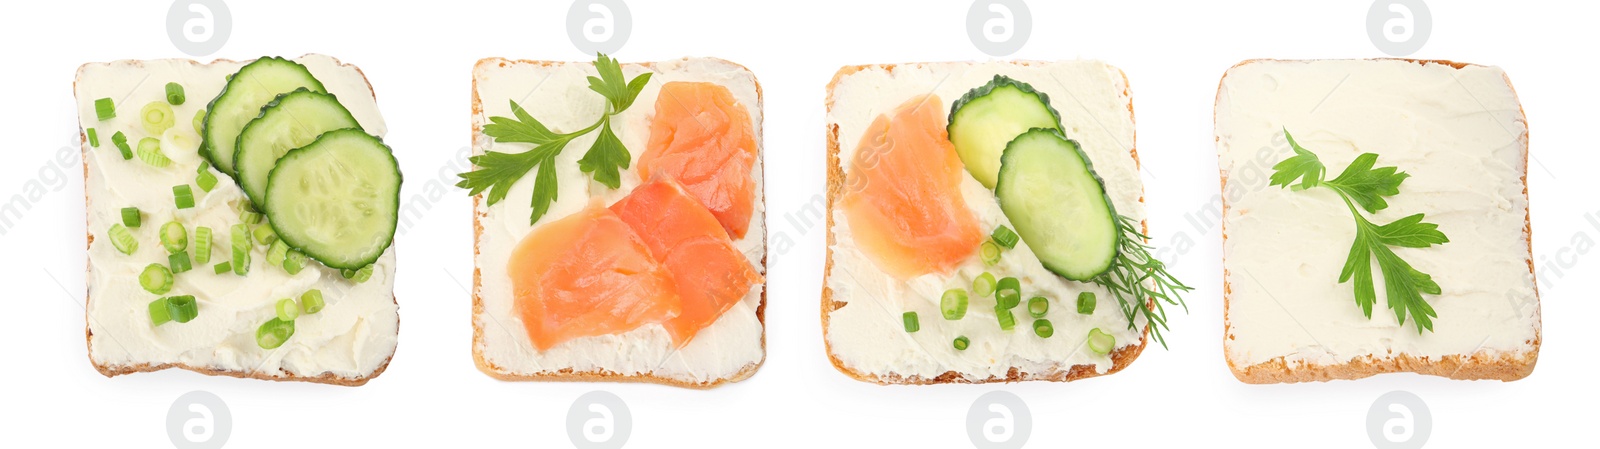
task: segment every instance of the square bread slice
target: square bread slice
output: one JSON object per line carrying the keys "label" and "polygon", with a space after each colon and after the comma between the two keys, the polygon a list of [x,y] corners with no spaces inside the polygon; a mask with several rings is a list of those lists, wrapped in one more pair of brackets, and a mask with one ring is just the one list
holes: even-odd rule
{"label": "square bread slice", "polygon": [[[397,347],[399,319],[393,288],[396,250],[392,247],[375,263],[371,279],[360,284],[344,279],[339,271],[312,262],[296,276],[267,266],[264,245],[252,245],[251,259],[257,261],[247,275],[213,274],[213,265],[228,260],[230,225],[240,224],[239,210],[248,200],[229,176],[209,168],[219,181],[209,193],[197,186],[196,176],[204,159],[195,151],[201,141],[192,121],[224,87],[227,77],[249,62],[219,60],[206,64],[180,59],[89,63],[78,68],[74,89],[82,131],[88,242],[86,314],[88,355],[95,368],[107,376],[179,368],[205,374],[280,381],[300,381],[352,386],[362,385],[385,370]],[[168,255],[159,241],[159,229],[174,218],[185,225],[192,243],[197,227],[209,227],[213,232],[210,264],[194,263],[192,271],[176,274],[172,292],[157,296],[141,289],[139,274],[147,264],[168,264]],[[311,54],[297,58],[354,116],[367,133],[382,137],[386,130],[371,87],[360,69],[327,56]],[[275,305],[281,298],[296,297],[311,288],[323,292],[326,309],[297,318],[292,339],[274,351],[260,348],[256,339],[256,328],[276,316]],[[148,135],[141,124],[141,107],[154,102],[166,103],[165,87],[170,81],[182,85],[187,101],[172,107],[176,123],[165,135]],[[173,295],[195,295],[200,312],[193,321],[152,326],[147,305],[158,298]],[[162,169],[122,157],[112,138],[120,131],[132,148],[145,138],[159,139],[172,164]],[[129,229],[140,245],[127,256],[114,248],[107,230],[122,223],[121,209],[135,206],[142,212],[142,226]],[[197,205],[189,209],[176,209],[173,186],[190,185]],[[95,102],[104,97],[114,102],[116,118],[98,119]]]}
{"label": "square bread slice", "polygon": [[[1222,182],[1226,361],[1237,378],[1249,384],[1359,379],[1381,373],[1410,372],[1459,379],[1517,380],[1532,373],[1542,340],[1540,309],[1533,267],[1526,182],[1528,131],[1517,95],[1502,69],[1452,61],[1376,60],[1244,61],[1222,77],[1216,101],[1215,132]],[[1402,325],[1388,305],[1381,273],[1374,269],[1378,300],[1369,319],[1356,303],[1352,284],[1338,282],[1356,232],[1351,211],[1327,189],[1296,191],[1268,185],[1275,164],[1293,155],[1284,132],[1321,158],[1331,179],[1361,153],[1378,153],[1377,166],[1394,166],[1408,175],[1385,209],[1366,216],[1377,225],[1422,212],[1450,241],[1430,248],[1394,248],[1395,253],[1442,286],[1442,294],[1422,296],[1437,312],[1432,331],[1419,332],[1413,319]]]}
{"label": "square bread slice", "polygon": [[[1079,142],[1106,186],[1117,212],[1146,224],[1130,89],[1124,72],[1099,61],[924,63],[847,66],[838,72],[827,88],[828,252],[821,301],[821,319],[828,358],[839,371],[858,380],[882,384],[992,383],[1036,380],[1069,381],[1114,373],[1128,366],[1148,343],[1144,326],[1131,328],[1108,292],[1092,284],[1071,282],[1046,271],[1029,251],[1009,250],[1000,267],[986,267],[975,256],[949,275],[927,274],[902,282],[888,275],[863,255],[838,204],[852,170],[849,164],[871,122],[880,114],[892,113],[902,102],[919,95],[936,94],[944,111],[967,92],[1003,75],[1029,84],[1049,97],[1061,117],[1064,135]],[[1056,331],[1048,341],[1029,332],[1027,313],[1020,315],[1015,332],[1002,332],[992,317],[980,320],[975,312],[958,322],[940,319],[939,299],[945,289],[968,286],[979,273],[998,269],[996,277],[1015,276],[1022,280],[1025,298],[1041,294],[1055,301],[1047,316]],[[963,171],[962,197],[975,213],[985,234],[1000,224],[1009,224],[992,192]],[[1084,345],[1091,328],[1100,328],[1116,337],[1115,349],[1107,355],[1095,354]],[[1092,315],[1079,315],[1069,303],[1084,291],[1096,292],[1100,304]],[[915,334],[904,331],[902,312],[918,311],[921,327]],[[993,308],[993,299],[972,297],[970,310]],[[952,341],[959,336],[968,336],[971,346],[962,352],[953,348]]]}
{"label": "square bread slice", "polygon": [[[536,350],[514,308],[514,297],[507,265],[520,240],[537,226],[529,224],[533,176],[518,180],[505,200],[490,207],[481,195],[474,198],[475,265],[473,293],[473,355],[478,368],[491,377],[511,381],[647,382],[689,388],[709,388],[750,378],[765,360],[766,281],[755,284],[745,297],[683,347],[674,349],[666,330],[659,324],[650,324],[619,335],[577,338],[543,351]],[[613,204],[641,184],[637,162],[649,144],[651,124],[663,84],[678,81],[715,83],[727,88],[751,118],[758,154],[750,174],[757,188],[749,231],[734,243],[759,273],[766,274],[766,230],[762,156],[762,90],[754,74],[738,64],[716,58],[689,58],[661,62],[620,65],[628,80],[646,72],[653,75],[631,108],[612,118],[614,130],[636,162],[622,173],[621,187],[613,190],[591,180],[576,163],[595,139],[595,132],[576,138],[554,159],[559,182],[559,197],[536,225],[548,223],[576,213],[592,200]],[[529,149],[529,145],[497,143],[482,132],[491,117],[512,117],[510,101],[514,101],[545,125],[558,132],[571,132],[591,125],[602,112],[603,99],[589,88],[586,78],[598,74],[593,63],[516,60],[489,58],[478,61],[473,70],[472,127],[474,155],[488,152],[520,153]]]}

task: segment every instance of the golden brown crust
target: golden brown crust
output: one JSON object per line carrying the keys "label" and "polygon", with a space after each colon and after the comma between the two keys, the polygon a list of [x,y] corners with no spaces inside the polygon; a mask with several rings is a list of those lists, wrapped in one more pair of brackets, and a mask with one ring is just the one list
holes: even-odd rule
{"label": "golden brown crust", "polygon": [[[93,332],[89,325],[88,309],[91,298],[86,289],[85,302],[85,319],[86,345],[91,363],[98,372],[107,377],[112,377],[128,374],[160,371],[168,369],[181,369],[206,375],[288,382],[304,382],[346,386],[361,386],[385,372],[393,357],[393,352],[369,375],[362,377],[346,377],[327,373],[316,376],[299,376],[283,372],[279,376],[257,371],[248,372],[199,367],[178,363],[156,364],[114,365],[102,364],[93,359]],[[85,203],[87,208],[90,201],[87,187],[88,183],[90,150],[85,133],[80,127],[80,145],[85,187]],[[353,65],[344,63],[336,58],[331,58],[340,66],[354,69],[367,85],[371,94],[376,98],[370,82],[359,68]],[[197,61],[189,60],[191,64],[198,66],[220,63],[232,63],[236,61],[224,59],[217,59],[208,64],[202,64]],[[86,252],[94,239],[93,232],[87,232]],[[77,73],[81,76],[82,70],[94,63],[88,63],[80,66]],[[130,60],[135,65],[142,65],[144,61]],[[77,76],[73,84],[76,93]],[[88,225],[88,214],[86,214],[86,230]],[[399,319],[397,315],[397,331]]]}
{"label": "golden brown crust", "polygon": [[[821,322],[826,353],[832,365],[840,372],[857,380],[885,385],[925,385],[958,383],[977,384],[1031,381],[1048,381],[1065,382],[1117,373],[1133,362],[1149,344],[1148,327],[1143,334],[1139,344],[1122,347],[1111,354],[1114,366],[1105,373],[1097,373],[1092,364],[1066,366],[1063,362],[1041,373],[1026,373],[1015,367],[1010,368],[1005,376],[992,376],[982,379],[970,379],[954,371],[948,371],[932,378],[914,375],[908,376],[892,373],[881,375],[862,372],[849,367],[834,353],[829,338],[831,312],[845,306],[847,302],[833,300],[833,291],[826,284],[834,266],[833,248],[835,244],[833,211],[844,184],[844,172],[838,155],[840,150],[838,124],[829,124],[826,128],[827,147],[826,161],[828,169],[826,222],[827,248],[821,299]],[[846,76],[865,70],[878,69],[892,72],[902,64],[848,66],[841,68],[826,87],[826,110],[832,112],[835,102],[834,93],[838,83]],[[1131,100],[1127,106],[1132,120],[1133,108],[1126,75],[1118,69],[1124,80],[1125,95]],[[1138,167],[1137,143],[1130,153]],[[1016,61],[1021,65],[1039,64],[1032,61]],[[1148,222],[1140,223],[1148,236]],[[1145,202],[1141,193],[1140,202]]]}
{"label": "golden brown crust", "polygon": [[[1355,358],[1346,363],[1334,365],[1308,364],[1290,364],[1283,356],[1259,364],[1242,366],[1228,356],[1227,348],[1235,337],[1231,320],[1231,288],[1229,271],[1224,268],[1224,358],[1234,376],[1244,383],[1261,384],[1359,379],[1387,373],[1410,372],[1462,380],[1490,380],[1513,381],[1527,377],[1534,370],[1542,343],[1542,328],[1536,327],[1530,351],[1513,354],[1495,354],[1484,350],[1470,355],[1449,355],[1437,358],[1419,357],[1403,354],[1388,358],[1380,358],[1370,355]],[[1375,60],[1400,60],[1422,65],[1439,64],[1458,69],[1478,65],[1445,60],[1427,60],[1392,58],[1380,58]],[[1220,106],[1222,89],[1232,69],[1259,62],[1293,62],[1273,59],[1250,59],[1232,66],[1219,81],[1215,106]],[[1528,264],[1530,276],[1535,276],[1531,244],[1531,207],[1525,210],[1524,237],[1528,244]],[[1524,200],[1528,199],[1526,172],[1528,152],[1528,134],[1526,130],[1520,138],[1524,162],[1522,179]],[[1221,188],[1226,193],[1228,179],[1227,172],[1220,172]],[[1223,217],[1227,216],[1229,207],[1227,196],[1222,195]],[[1221,229],[1225,248],[1228,236],[1226,218]],[[1508,76],[1504,76],[1508,88],[1515,92]],[[1519,114],[1526,120],[1519,101]],[[1538,298],[1536,278],[1533,293]],[[1224,250],[1224,267],[1227,254]],[[1535,315],[1540,315],[1536,305]]]}
{"label": "golden brown crust", "polygon": [[[589,382],[648,383],[695,389],[708,389],[750,378],[764,363],[766,355],[765,312],[767,304],[766,280],[762,285],[762,292],[756,315],[763,328],[761,339],[762,359],[745,366],[730,376],[706,382],[692,382],[651,375],[626,375],[604,370],[576,371],[569,368],[552,373],[534,374],[513,373],[487,360],[482,352],[484,328],[478,324],[478,318],[484,314],[484,305],[481,297],[482,271],[475,263],[481,251],[484,213],[479,208],[481,196],[473,196],[474,252],[473,299],[473,330],[472,351],[476,367],[486,375],[504,381]],[[474,119],[470,134],[475,147],[482,130],[478,117],[483,114],[482,101],[478,94],[477,76],[472,79],[472,111]],[[515,60],[496,57],[481,59],[476,63],[475,68],[493,64],[504,67],[515,64],[529,64],[543,67],[567,63],[556,61]],[[764,111],[764,94],[758,79],[755,84],[757,95],[757,110]],[[756,152],[765,173],[765,138]],[[746,66],[716,58],[708,58],[736,66],[753,74]],[[758,122],[752,125],[764,128],[765,113]],[[637,63],[653,70],[656,62]],[[765,175],[763,177],[760,195],[765,198]],[[767,265],[765,254],[761,262],[764,272]],[[760,218],[765,225],[766,217],[764,209]],[[763,235],[763,247],[767,243]]]}

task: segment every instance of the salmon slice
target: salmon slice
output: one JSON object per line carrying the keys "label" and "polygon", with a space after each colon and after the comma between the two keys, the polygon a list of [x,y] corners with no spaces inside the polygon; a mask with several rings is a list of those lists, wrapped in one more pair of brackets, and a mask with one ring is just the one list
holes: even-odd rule
{"label": "salmon slice", "polygon": [[963,200],[960,184],[965,175],[963,165],[948,137],[940,99],[936,96],[910,98],[891,115],[880,115],[869,127],[851,161],[841,204],[855,240],[866,255],[888,274],[903,279],[934,272],[947,273],[976,252],[983,238],[977,219]]}
{"label": "salmon slice", "polygon": [[679,314],[681,307],[673,279],[668,271],[652,257],[645,242],[611,210],[597,202],[574,215],[543,225],[523,238],[513,253],[507,269],[512,277],[516,309],[534,346],[541,352],[575,338],[623,333],[647,324],[666,321]]}
{"label": "salmon slice", "polygon": [[755,184],[751,176],[751,169],[757,158],[756,141],[751,118],[744,106],[738,103],[728,89],[718,84],[694,82],[671,82],[663,85],[657,101],[647,150],[639,159],[638,168],[641,179],[649,180],[658,172],[674,179],[710,212],[733,239],[742,239],[747,233],[754,206]]}
{"label": "salmon slice", "polygon": [[686,344],[704,328],[711,325],[725,312],[740,301],[762,277],[738,249],[713,214],[671,178],[658,177],[637,188],[610,208],[640,236],[654,258],[670,272],[677,287],[683,313],[662,323],[678,347]]}

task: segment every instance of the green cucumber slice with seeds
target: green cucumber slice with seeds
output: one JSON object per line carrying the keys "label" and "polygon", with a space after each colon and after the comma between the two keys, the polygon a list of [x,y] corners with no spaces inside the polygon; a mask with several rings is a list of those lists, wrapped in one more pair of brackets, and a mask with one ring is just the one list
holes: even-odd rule
{"label": "green cucumber slice with seeds", "polygon": [[1003,76],[997,75],[992,81],[967,93],[952,105],[947,131],[950,139],[969,173],[987,188],[995,189],[1001,164],[1001,157],[1008,144],[1018,136],[1034,128],[1060,129],[1060,115],[1050,104],[1049,97],[1025,83]]}
{"label": "green cucumber slice with seeds", "polygon": [[233,160],[237,181],[254,205],[263,206],[267,204],[266,194],[269,174],[279,159],[290,150],[310,144],[326,132],[342,129],[361,129],[360,125],[347,109],[341,105],[335,96],[301,88],[289,93],[280,95],[263,109],[258,117],[247,124],[238,138]]}
{"label": "green cucumber slice with seeds", "polygon": [[235,174],[234,159],[237,139],[244,128],[261,114],[263,108],[280,95],[302,88],[317,92],[325,92],[324,86],[301,64],[280,57],[263,57],[246,65],[229,77],[225,87],[208,106],[204,121],[203,140],[200,153],[220,171],[231,176]]}
{"label": "green cucumber slice with seeds", "polygon": [[392,243],[398,221],[399,195],[402,176],[391,150],[378,139],[358,129],[346,129],[327,132],[307,146],[292,150],[279,159],[269,174],[264,212],[282,242],[329,267],[337,269],[359,269],[375,262]]}
{"label": "green cucumber slice with seeds", "polygon": [[1108,270],[1116,256],[1120,237],[1116,211],[1105,191],[1104,182],[1094,171],[1092,164],[1077,142],[1066,138],[1056,129],[1035,128],[1024,133],[1010,142],[1003,151],[996,189],[996,196],[1003,212],[1011,222],[1016,232],[1048,270],[1073,281],[1088,281]]}

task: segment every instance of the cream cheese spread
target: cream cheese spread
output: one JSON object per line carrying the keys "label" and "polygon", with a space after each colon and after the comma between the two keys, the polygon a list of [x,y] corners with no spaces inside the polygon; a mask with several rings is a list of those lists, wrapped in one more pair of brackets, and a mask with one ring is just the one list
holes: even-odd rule
{"label": "cream cheese spread", "polygon": [[[88,252],[88,295],[89,356],[96,364],[115,370],[177,365],[203,370],[236,372],[265,377],[334,377],[347,380],[364,379],[386,364],[398,344],[398,310],[393,294],[395,251],[392,247],[374,264],[374,273],[367,282],[358,284],[313,261],[296,276],[266,264],[265,247],[255,244],[249,275],[213,274],[213,264],[229,260],[229,226],[240,223],[238,210],[248,200],[230,178],[219,173],[216,188],[208,193],[195,185],[200,138],[190,119],[223,89],[227,77],[245,64],[226,60],[203,65],[186,59],[90,63],[79,68],[75,90],[82,128],[95,128],[100,146],[85,149],[88,232],[93,236]],[[196,226],[213,229],[211,264],[194,264],[193,270],[175,275],[171,293],[157,296],[142,289],[138,275],[148,263],[168,264],[167,253],[159,242],[159,227],[175,218],[188,229],[193,252]],[[369,86],[359,70],[326,56],[308,55],[297,59],[341,101],[367,132],[381,137],[387,131]],[[321,289],[327,306],[321,312],[298,317],[294,334],[281,348],[264,350],[256,342],[256,328],[275,317],[278,300],[297,296],[310,289]],[[140,109],[149,102],[165,101],[164,85],[172,81],[184,86],[187,102],[173,107],[176,125],[163,136],[148,136],[140,124]],[[169,295],[195,295],[199,314],[192,322],[152,326],[147,307],[150,302]],[[124,160],[110,138],[120,130],[133,148],[144,137],[165,138],[164,152],[174,164],[160,169],[135,159]],[[143,226],[130,229],[140,244],[131,256],[116,251],[107,233],[128,206],[142,210]],[[174,204],[172,186],[190,184],[196,207],[180,210]],[[98,120],[94,103],[100,97],[114,100],[118,116],[104,121]]]}

